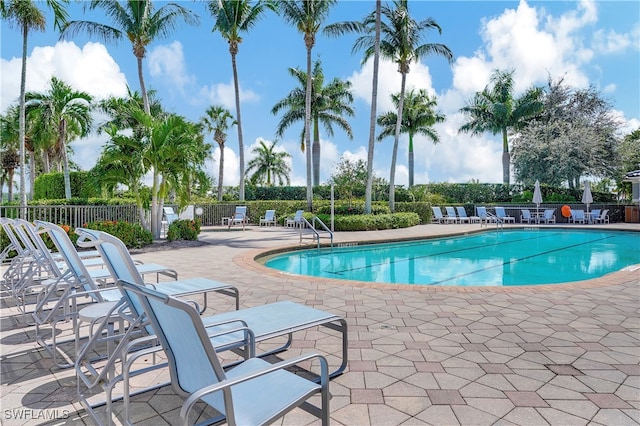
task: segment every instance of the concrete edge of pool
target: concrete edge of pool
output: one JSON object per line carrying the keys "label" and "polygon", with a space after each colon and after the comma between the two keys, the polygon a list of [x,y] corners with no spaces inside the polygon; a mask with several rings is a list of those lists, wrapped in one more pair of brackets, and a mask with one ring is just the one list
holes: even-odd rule
{"label": "concrete edge of pool", "polygon": [[[631,265],[617,271],[599,277],[586,280],[549,284],[536,284],[512,286],[452,286],[379,283],[302,275],[281,271],[265,266],[264,263],[270,258],[276,255],[289,252],[316,248],[317,244],[302,244],[294,247],[288,245],[265,249],[252,250],[239,255],[234,258],[234,262],[239,266],[275,277],[284,278],[288,280],[320,282],[361,287],[423,291],[483,292],[524,291],[535,289],[543,291],[564,290],[575,288],[593,288],[614,285],[634,281],[639,281],[640,264]],[[461,236],[485,232],[494,232],[495,229],[485,227],[478,229],[462,229],[435,235],[416,235],[383,239],[360,240],[356,239],[335,243],[334,246],[338,247],[379,244]],[[640,228],[619,227],[613,224],[608,227],[581,227],[557,225],[551,229],[598,230],[630,232],[640,232]],[[512,225],[508,229],[550,229],[548,226]],[[321,247],[330,247],[330,243],[321,243]],[[457,225],[448,225],[453,229]]]}

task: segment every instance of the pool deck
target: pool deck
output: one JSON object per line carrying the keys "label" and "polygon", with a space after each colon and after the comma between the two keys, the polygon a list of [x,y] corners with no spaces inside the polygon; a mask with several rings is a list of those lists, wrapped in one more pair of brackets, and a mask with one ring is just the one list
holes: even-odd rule
{"label": "pool deck", "polygon": [[[199,239],[210,244],[199,247],[135,254],[137,259],[171,266],[179,272],[181,278],[206,277],[238,286],[242,308],[283,300],[294,301],[344,316],[349,326],[349,362],[347,372],[331,381],[331,425],[364,425],[640,425],[640,264],[595,280],[566,284],[507,288],[483,287],[435,287],[363,283],[287,275],[264,267],[252,260],[261,252],[299,246],[299,232],[293,228],[249,226],[246,231],[204,227]],[[74,370],[53,367],[50,357],[35,343],[33,326],[27,326],[9,298],[2,294],[0,345],[1,351],[0,425],[66,424],[94,424],[77,402]],[[176,425],[182,400],[169,386],[135,396],[133,420],[140,425]],[[368,241],[382,241],[473,232],[480,229],[479,225],[422,225],[407,229],[367,232],[336,232],[334,244]],[[295,334],[292,348],[278,356],[285,358],[312,351],[328,355],[330,365],[338,364],[336,332],[312,330]],[[294,410],[277,424],[303,425],[320,423],[301,410]],[[597,228],[639,230],[639,224],[610,224]],[[218,310],[230,309],[231,304],[221,299]]]}

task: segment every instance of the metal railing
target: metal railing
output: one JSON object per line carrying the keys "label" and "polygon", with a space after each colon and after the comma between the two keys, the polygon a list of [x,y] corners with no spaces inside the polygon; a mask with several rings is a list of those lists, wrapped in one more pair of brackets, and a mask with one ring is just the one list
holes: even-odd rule
{"label": "metal railing", "polygon": [[105,206],[69,205],[59,206],[28,206],[24,207],[16,206],[0,206],[0,217],[17,218],[22,218],[29,221],[40,220],[51,222],[57,224],[65,224],[75,228],[84,226],[88,223],[92,222],[109,220],[114,221],[122,221],[132,223],[140,223],[139,211],[135,205],[113,205]]}
{"label": "metal railing", "polygon": [[321,235],[319,231],[316,227],[316,223],[319,224],[323,231],[327,232],[329,235],[331,247],[333,247],[333,233],[317,216],[313,216],[311,224],[307,219],[302,216],[301,221],[305,226],[300,227],[300,243],[302,243],[303,237],[303,229],[310,229],[313,234],[313,240],[317,242],[317,247],[320,248],[320,241]]}

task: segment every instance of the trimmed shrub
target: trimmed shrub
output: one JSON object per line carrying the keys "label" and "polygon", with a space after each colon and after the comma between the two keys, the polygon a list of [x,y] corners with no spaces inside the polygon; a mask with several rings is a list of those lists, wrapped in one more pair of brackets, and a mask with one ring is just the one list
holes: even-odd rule
{"label": "trimmed shrub", "polygon": [[153,242],[153,238],[151,232],[146,230],[139,224],[133,224],[122,221],[101,221],[97,222],[91,222],[85,225],[85,228],[97,230],[108,233],[120,239],[129,249],[134,248],[140,248],[149,245]]}
{"label": "trimmed shrub", "polygon": [[167,235],[167,241],[184,240],[190,240],[194,241],[198,239],[198,236],[201,228],[199,219],[195,220],[185,220],[176,220],[171,223],[168,230]]}
{"label": "trimmed shrub", "polygon": [[[364,231],[390,229],[405,228],[417,225],[421,222],[417,213],[395,213],[393,214],[363,215],[356,215],[334,216],[334,227],[335,231]],[[325,224],[329,225],[331,216],[324,214],[318,216]]]}

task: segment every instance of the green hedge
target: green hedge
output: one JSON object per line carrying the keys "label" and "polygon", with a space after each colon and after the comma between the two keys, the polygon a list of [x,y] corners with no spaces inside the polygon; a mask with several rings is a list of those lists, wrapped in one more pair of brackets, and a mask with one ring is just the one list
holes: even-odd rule
{"label": "green hedge", "polygon": [[[334,216],[334,231],[366,231],[405,228],[417,225],[421,222],[416,213],[396,213],[392,214],[358,215]],[[329,226],[330,222],[330,215],[320,214],[317,217]]]}
{"label": "green hedge", "polygon": [[[48,199],[65,199],[64,177],[63,173],[57,172],[53,172],[39,175],[35,180],[33,191],[33,200]],[[90,185],[87,184],[89,179],[89,172],[85,171],[72,171],[70,174],[71,196],[86,199],[92,197],[97,197],[101,194],[95,192]]]}

